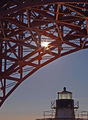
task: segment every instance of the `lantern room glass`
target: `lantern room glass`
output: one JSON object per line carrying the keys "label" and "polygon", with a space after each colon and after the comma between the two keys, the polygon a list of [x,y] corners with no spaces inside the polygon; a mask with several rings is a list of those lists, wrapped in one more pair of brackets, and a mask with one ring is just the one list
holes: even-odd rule
{"label": "lantern room glass", "polygon": [[60,98],[58,99],[72,99],[72,94],[70,93],[59,93],[58,97]]}

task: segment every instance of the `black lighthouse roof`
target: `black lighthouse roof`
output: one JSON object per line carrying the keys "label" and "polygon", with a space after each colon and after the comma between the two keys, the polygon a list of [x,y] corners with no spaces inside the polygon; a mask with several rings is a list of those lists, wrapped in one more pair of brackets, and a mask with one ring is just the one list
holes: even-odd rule
{"label": "black lighthouse roof", "polygon": [[66,86],[65,88],[64,86],[63,91],[57,93],[60,94],[67,94],[65,93],[69,94],[68,93],[71,94],[73,93],[71,92],[66,90]]}

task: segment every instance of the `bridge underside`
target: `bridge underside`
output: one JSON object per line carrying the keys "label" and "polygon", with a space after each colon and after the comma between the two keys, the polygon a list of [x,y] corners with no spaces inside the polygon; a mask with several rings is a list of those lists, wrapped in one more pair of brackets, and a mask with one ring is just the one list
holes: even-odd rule
{"label": "bridge underside", "polygon": [[[0,107],[3,103],[14,90],[26,79],[40,68],[46,65],[56,59],[65,55],[75,52],[79,50],[88,48],[88,0],[0,0]],[[44,41],[48,43],[48,47],[45,47],[41,45]]]}

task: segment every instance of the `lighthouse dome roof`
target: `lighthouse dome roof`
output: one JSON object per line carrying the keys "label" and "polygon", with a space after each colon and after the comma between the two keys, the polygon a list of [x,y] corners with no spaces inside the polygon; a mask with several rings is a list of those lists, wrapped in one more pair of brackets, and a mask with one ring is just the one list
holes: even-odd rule
{"label": "lighthouse dome roof", "polygon": [[65,93],[69,94],[68,93],[71,94],[73,93],[71,92],[66,90],[66,86],[65,88],[64,86],[63,91],[58,92],[58,94],[64,94],[62,93],[67,94]]}

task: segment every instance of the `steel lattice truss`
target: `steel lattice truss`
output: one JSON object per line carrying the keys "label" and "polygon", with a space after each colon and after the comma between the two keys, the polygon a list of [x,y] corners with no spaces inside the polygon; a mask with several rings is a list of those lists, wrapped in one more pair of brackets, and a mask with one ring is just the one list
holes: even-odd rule
{"label": "steel lattice truss", "polygon": [[[79,50],[88,48],[88,0],[0,0],[0,107],[3,103],[12,92],[27,78],[35,72],[40,68],[51,62],[56,59],[65,55],[75,52]],[[41,42],[48,42],[48,47],[41,46]]]}

